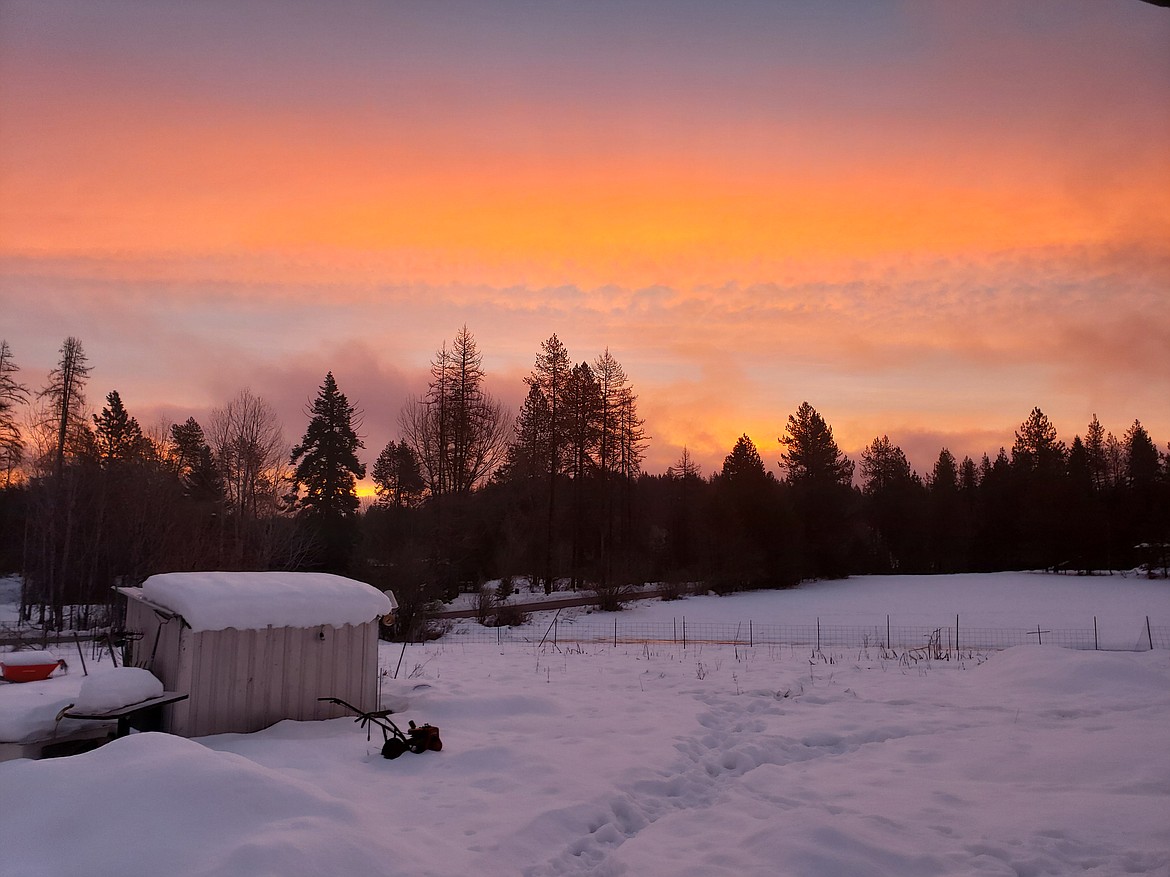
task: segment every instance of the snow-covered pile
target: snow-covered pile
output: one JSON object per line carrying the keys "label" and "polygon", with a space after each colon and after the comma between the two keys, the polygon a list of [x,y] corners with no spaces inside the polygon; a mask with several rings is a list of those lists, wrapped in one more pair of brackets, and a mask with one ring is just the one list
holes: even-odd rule
{"label": "snow-covered pile", "polygon": [[11,667],[22,666],[42,666],[59,663],[56,655],[46,650],[32,649],[20,651],[0,653],[0,664]]}
{"label": "snow-covered pile", "polygon": [[[56,719],[62,710],[76,703],[82,686],[89,680],[114,671],[109,662],[92,662],[88,664],[89,677],[79,673],[57,674],[46,680],[17,684],[0,684],[0,743],[17,743],[45,739],[75,731],[83,727],[105,726],[109,723],[69,719]],[[22,652],[0,654],[0,659],[6,661],[11,657]],[[4,872],[0,853],[0,875]]]}
{"label": "snow-covered pile", "polygon": [[56,718],[60,711],[73,703],[73,697],[56,691],[48,691],[40,687],[45,683],[27,683],[19,685],[9,685],[4,687],[5,698],[0,703],[0,743],[22,742],[51,737],[58,727]]}
{"label": "snow-covered pile", "polygon": [[339,576],[321,573],[255,572],[196,572],[159,574],[143,582],[142,594],[147,600],[181,615],[194,630],[261,629],[269,626],[303,628],[321,625],[336,626],[363,624],[391,611],[391,602],[385,594],[367,584]]}
{"label": "snow-covered pile", "polygon": [[87,677],[82,684],[75,706],[75,711],[82,713],[99,713],[138,703],[153,698],[162,696],[164,690],[163,683],[147,670],[133,667],[120,667],[101,674]]}

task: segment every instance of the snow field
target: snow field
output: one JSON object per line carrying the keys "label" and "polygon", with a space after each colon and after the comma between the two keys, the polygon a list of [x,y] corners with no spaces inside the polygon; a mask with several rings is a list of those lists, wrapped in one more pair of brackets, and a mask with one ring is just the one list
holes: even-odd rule
{"label": "snow field", "polygon": [[[559,649],[464,643],[454,633],[443,641],[406,647],[396,680],[401,645],[381,644],[381,698],[399,724],[431,722],[441,728],[445,750],[384,760],[377,728],[371,740],[351,718],[312,723],[282,722],[260,733],[189,739],[139,734],[67,760],[0,762],[0,873],[34,877],[78,872],[215,877],[352,873],[398,877],[477,875],[781,875],[785,877],[1170,874],[1170,652],[1081,652],[1049,646],[1025,646],[948,661],[897,662],[876,649],[852,649],[814,657],[808,649],[777,646],[561,645]],[[803,610],[841,618],[872,611],[866,600],[903,612],[936,613],[923,588],[948,607],[959,599],[944,579],[877,584],[871,579],[776,593],[653,604],[634,609],[715,621],[743,616],[744,602],[758,618],[797,614],[788,598],[809,601]],[[974,601],[964,612],[976,616],[975,594],[1021,594],[1021,582],[1047,592],[1045,624],[1064,626],[1069,616],[1109,615],[1129,630],[1138,612],[1165,619],[1166,582],[1091,580],[1001,577],[948,582]],[[80,673],[42,682],[0,687],[0,717],[11,704],[76,693]],[[989,603],[988,616],[1014,608]]]}
{"label": "snow field", "polygon": [[[1123,655],[1026,646],[959,663],[929,662],[909,667],[871,655],[838,655],[828,664],[789,649],[609,647],[536,651],[441,643],[407,648],[398,680],[383,677],[383,702],[399,710],[396,719],[435,723],[443,730],[444,752],[382,760],[378,730],[371,741],[349,718],[316,723],[283,722],[263,732],[189,740],[154,734],[136,735],[72,759],[0,763],[0,849],[13,874],[105,873],[199,875],[362,873],[382,875],[853,875],[1164,874],[1170,866],[1170,767],[1164,735],[1170,713],[1170,657],[1162,651]],[[392,673],[401,647],[383,644],[382,666]]]}

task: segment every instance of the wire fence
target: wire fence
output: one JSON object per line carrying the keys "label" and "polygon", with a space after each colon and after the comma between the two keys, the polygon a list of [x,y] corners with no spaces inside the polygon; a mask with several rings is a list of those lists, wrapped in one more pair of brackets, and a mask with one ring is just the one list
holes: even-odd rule
{"label": "wire fence", "polygon": [[1089,628],[1047,628],[1041,625],[1029,628],[965,628],[959,618],[943,625],[894,625],[889,620],[873,625],[796,624],[757,623],[751,620],[740,622],[690,622],[684,617],[666,621],[625,621],[618,619],[569,617],[555,619],[547,626],[488,627],[464,624],[446,635],[461,642],[509,644],[608,643],[613,644],[670,643],[684,647],[690,644],[765,645],[801,646],[816,650],[840,648],[878,648],[943,652],[974,650],[999,650],[1026,644],[1050,645],[1083,650],[1104,649],[1138,651],[1170,648],[1170,627],[1151,625],[1147,617],[1137,640],[1120,647],[1114,642],[1102,642],[1096,622]]}

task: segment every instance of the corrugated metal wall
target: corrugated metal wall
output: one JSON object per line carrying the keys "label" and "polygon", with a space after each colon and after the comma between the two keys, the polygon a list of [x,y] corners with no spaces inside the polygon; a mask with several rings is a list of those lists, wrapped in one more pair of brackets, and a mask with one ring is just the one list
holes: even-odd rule
{"label": "corrugated metal wall", "polygon": [[165,622],[147,606],[129,600],[126,627],[144,634],[135,647],[135,663],[152,670],[168,690],[188,693],[190,698],[166,708],[163,729],[188,737],[227,732],[253,732],[285,719],[316,720],[346,715],[345,709],[317,701],[318,697],[339,697],[366,711],[376,708],[378,639],[377,620],[357,626],[250,630],[192,631],[176,619]]}

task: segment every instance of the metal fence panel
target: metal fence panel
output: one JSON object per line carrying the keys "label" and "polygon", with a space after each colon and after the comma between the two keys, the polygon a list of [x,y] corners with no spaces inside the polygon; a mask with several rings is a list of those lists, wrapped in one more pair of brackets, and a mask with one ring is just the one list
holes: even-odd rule
{"label": "metal fence panel", "polygon": [[[791,624],[744,622],[690,622],[681,617],[669,622],[609,620],[592,616],[556,620],[547,627],[491,627],[461,626],[448,636],[462,642],[529,643],[644,643],[764,645],[803,646],[813,650],[831,648],[887,648],[897,651],[921,649],[942,651],[975,650],[999,650],[1026,644],[1052,645],[1089,651],[1098,647],[1094,628],[1073,629],[1023,628],[967,628],[952,622],[942,625],[892,625],[887,621],[874,625]],[[1149,630],[1149,648],[1170,649],[1170,627],[1152,626]]]}

